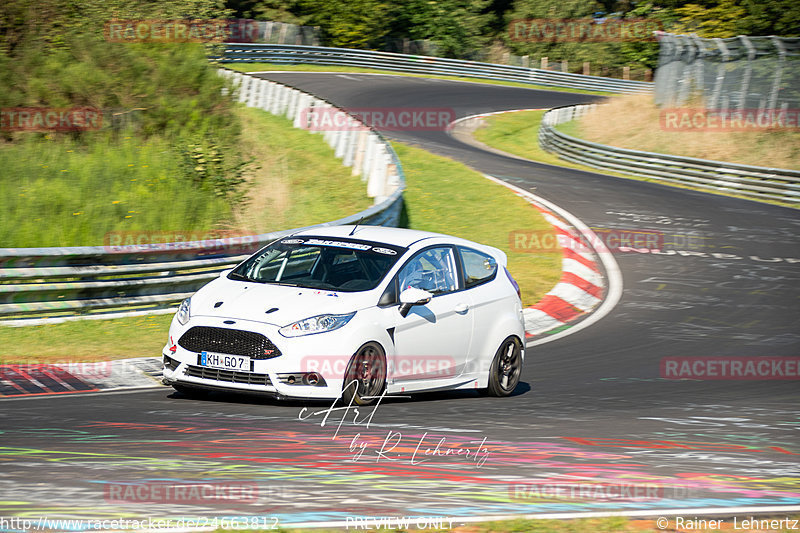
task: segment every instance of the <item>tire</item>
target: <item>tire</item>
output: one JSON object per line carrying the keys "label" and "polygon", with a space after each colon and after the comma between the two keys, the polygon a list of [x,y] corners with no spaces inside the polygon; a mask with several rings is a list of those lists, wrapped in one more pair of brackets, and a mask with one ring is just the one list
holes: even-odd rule
{"label": "tire", "polygon": [[505,397],[510,395],[518,385],[520,378],[522,365],[521,346],[520,342],[515,336],[510,336],[503,341],[496,353],[490,367],[487,392],[489,396],[501,397]]}
{"label": "tire", "polygon": [[374,404],[384,391],[386,386],[386,361],[385,354],[380,344],[373,342],[368,342],[361,347],[351,359],[348,364],[344,378],[342,398],[348,406],[351,402],[355,405],[365,406]]}

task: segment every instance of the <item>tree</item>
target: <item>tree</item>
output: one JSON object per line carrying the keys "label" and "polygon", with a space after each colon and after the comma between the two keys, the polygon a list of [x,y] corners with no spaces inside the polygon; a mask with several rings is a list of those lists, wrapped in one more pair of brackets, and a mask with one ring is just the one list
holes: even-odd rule
{"label": "tree", "polygon": [[485,46],[489,40],[490,26],[494,16],[487,11],[493,0],[406,0],[395,5],[392,11],[393,25],[393,35],[415,39],[429,39],[435,44],[439,55],[446,57],[463,57]]}
{"label": "tree", "polygon": [[379,0],[300,0],[301,17],[304,23],[320,27],[327,45],[336,47],[359,48],[368,48],[376,46],[389,30],[389,5]]}

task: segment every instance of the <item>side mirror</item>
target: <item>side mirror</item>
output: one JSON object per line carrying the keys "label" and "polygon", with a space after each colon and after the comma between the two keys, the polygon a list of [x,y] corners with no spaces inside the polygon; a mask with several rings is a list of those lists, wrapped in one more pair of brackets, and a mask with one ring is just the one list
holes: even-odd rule
{"label": "side mirror", "polygon": [[432,294],[424,290],[412,287],[406,289],[401,292],[399,297],[400,303],[400,307],[399,309],[401,316],[406,317],[412,307],[416,305],[424,305],[430,302],[432,298]]}

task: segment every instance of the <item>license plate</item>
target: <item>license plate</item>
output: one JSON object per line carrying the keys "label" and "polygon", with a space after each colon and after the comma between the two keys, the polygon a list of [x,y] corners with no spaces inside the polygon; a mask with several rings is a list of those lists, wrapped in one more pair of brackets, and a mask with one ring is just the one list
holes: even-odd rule
{"label": "license plate", "polygon": [[236,371],[248,372],[252,372],[252,363],[250,358],[245,356],[230,355],[216,354],[203,351],[199,355],[200,365],[212,368]]}

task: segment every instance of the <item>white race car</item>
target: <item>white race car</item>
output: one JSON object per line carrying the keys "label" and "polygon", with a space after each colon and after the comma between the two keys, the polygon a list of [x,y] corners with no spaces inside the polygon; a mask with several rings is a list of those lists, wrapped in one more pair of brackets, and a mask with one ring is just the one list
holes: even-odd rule
{"label": "white race car", "polygon": [[340,226],[311,229],[274,241],[231,270],[226,271],[182,303],[171,324],[168,342],[164,348],[164,383],[187,395],[204,390],[219,390],[266,393],[279,398],[341,399],[352,404],[368,405],[384,395],[403,395],[417,392],[454,389],[479,389],[495,396],[508,396],[517,387],[524,358],[524,326],[519,287],[506,269],[506,255],[498,249],[451,236],[413,230],[372,226]]}

